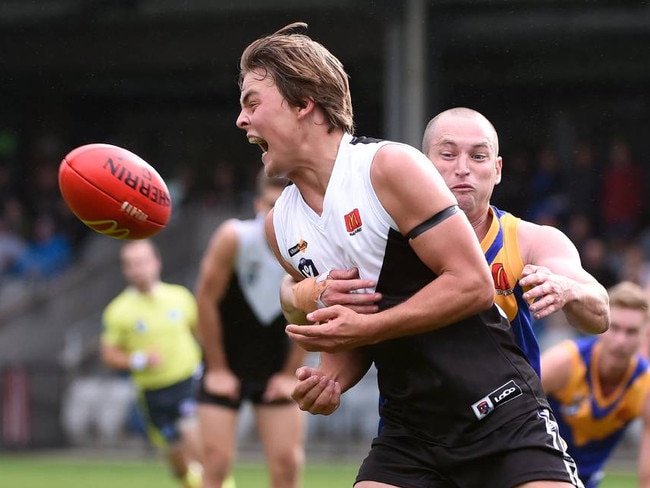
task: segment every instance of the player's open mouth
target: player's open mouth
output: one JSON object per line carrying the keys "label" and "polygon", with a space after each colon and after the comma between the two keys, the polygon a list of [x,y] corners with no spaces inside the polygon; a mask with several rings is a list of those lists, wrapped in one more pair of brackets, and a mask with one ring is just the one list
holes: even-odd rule
{"label": "player's open mouth", "polygon": [[263,139],[258,137],[249,137],[248,140],[250,144],[257,144],[262,150],[265,154],[268,150],[268,146],[267,142]]}

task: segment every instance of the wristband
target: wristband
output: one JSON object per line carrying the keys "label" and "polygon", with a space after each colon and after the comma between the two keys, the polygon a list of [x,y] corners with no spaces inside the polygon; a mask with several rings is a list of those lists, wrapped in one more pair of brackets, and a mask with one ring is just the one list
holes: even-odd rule
{"label": "wristband", "polygon": [[140,371],[146,368],[148,364],[148,357],[146,352],[142,351],[135,351],[130,355],[129,360],[129,366],[132,371]]}
{"label": "wristband", "polygon": [[299,310],[305,313],[309,313],[321,308],[327,307],[321,300],[321,295],[333,280],[328,279],[329,272],[325,272],[315,278],[308,278],[292,286],[294,306]]}

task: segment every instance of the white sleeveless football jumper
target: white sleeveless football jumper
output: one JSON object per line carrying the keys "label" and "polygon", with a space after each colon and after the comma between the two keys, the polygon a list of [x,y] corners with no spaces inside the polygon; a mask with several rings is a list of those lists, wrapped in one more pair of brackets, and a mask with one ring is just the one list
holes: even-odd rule
{"label": "white sleeveless football jumper", "polygon": [[[383,424],[382,433],[413,435],[444,445],[456,445],[479,439],[518,416],[548,406],[539,379],[516,344],[509,323],[493,307],[485,312],[431,332],[399,338],[367,347],[378,373],[378,384],[382,401],[380,412]],[[403,301],[434,279],[436,275],[419,259],[379,201],[371,184],[370,171],[374,156],[383,145],[394,142],[348,136],[343,136],[324,199],[322,215],[318,215],[305,204],[296,185],[286,187],[274,208],[274,224],[277,241],[283,257],[305,277],[315,276],[331,269],[358,267],[361,278],[377,281],[376,291],[383,293],[380,311]],[[410,147],[415,158],[427,158],[422,153]]]}

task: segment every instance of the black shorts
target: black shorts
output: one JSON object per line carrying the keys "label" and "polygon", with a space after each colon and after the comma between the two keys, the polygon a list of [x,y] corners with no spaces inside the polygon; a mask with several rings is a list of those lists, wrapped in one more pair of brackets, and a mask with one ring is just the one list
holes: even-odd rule
{"label": "black shorts", "polygon": [[154,444],[159,445],[176,441],[181,436],[178,427],[178,422],[183,419],[194,417],[196,410],[196,379],[192,377],[164,388],[152,390],[145,390],[141,393],[139,404],[144,413],[150,438]]}
{"label": "black shorts", "polygon": [[381,435],[373,440],[371,450],[361,466],[355,482],[370,480],[408,488],[510,488],[526,482],[541,480],[567,481],[577,487],[582,487],[577,475],[577,469],[574,461],[565,451],[563,442],[559,435],[557,423],[549,409],[541,409],[536,412],[519,417],[477,442],[459,447],[444,447],[427,442],[414,436],[399,436]]}
{"label": "black shorts", "polygon": [[263,395],[266,389],[268,381],[241,380],[240,391],[240,397],[235,400],[228,397],[211,394],[205,390],[202,377],[197,398],[198,403],[205,404],[219,405],[236,410],[239,409],[243,401],[248,400],[254,405],[285,405],[291,403],[291,399],[274,400],[270,402],[263,399]]}

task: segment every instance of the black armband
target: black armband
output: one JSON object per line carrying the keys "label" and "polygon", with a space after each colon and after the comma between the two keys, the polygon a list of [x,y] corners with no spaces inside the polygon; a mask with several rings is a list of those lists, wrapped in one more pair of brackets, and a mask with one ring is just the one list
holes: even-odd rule
{"label": "black armband", "polygon": [[413,239],[417,237],[426,231],[442,222],[460,210],[459,209],[458,205],[453,205],[444,209],[418,225],[405,235],[409,239]]}

